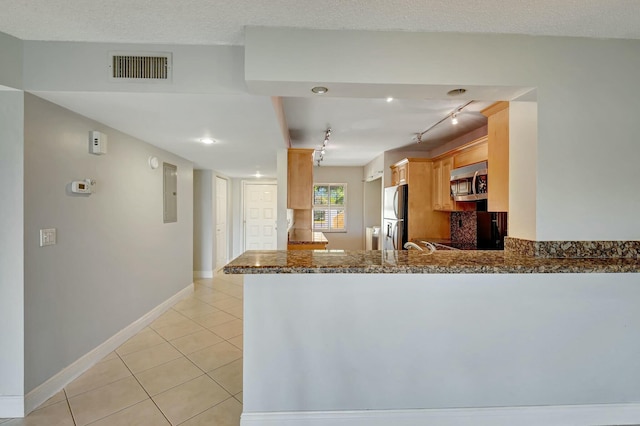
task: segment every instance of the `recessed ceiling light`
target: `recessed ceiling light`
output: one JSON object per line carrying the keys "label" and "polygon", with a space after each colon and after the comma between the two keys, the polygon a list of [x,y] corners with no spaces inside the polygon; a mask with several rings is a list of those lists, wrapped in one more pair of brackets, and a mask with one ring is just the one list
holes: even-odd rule
{"label": "recessed ceiling light", "polygon": [[211,138],[204,138],[200,139],[200,141],[205,144],[214,144],[215,142],[215,140]]}
{"label": "recessed ceiling light", "polygon": [[387,97],[386,100],[386,102],[390,103],[391,102],[392,102],[394,98],[392,97]]}
{"label": "recessed ceiling light", "polygon": [[316,94],[323,94],[327,92],[328,92],[328,88],[321,86],[316,86],[312,88],[311,91]]}
{"label": "recessed ceiling light", "polygon": [[257,171],[254,176],[257,178],[263,177],[262,176],[262,174],[258,171]]}
{"label": "recessed ceiling light", "polygon": [[458,89],[454,89],[447,92],[447,95],[452,96],[458,96],[463,94],[466,93],[466,89],[462,88],[456,88]]}

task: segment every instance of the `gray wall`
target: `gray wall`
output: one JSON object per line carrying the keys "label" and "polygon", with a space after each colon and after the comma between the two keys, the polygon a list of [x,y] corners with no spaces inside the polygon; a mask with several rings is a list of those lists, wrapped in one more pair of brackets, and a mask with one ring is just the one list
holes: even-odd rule
{"label": "gray wall", "polygon": [[23,112],[24,94],[20,91],[10,91],[0,90],[0,182],[0,238],[0,396],[23,396],[24,329],[23,260]]}
{"label": "gray wall", "polygon": [[[191,162],[31,95],[26,95],[25,100],[25,336],[25,391],[30,391],[192,282],[193,175]],[[163,224],[162,167],[152,171],[146,161],[151,154],[178,167],[178,223]],[[108,135],[108,154],[101,156],[88,154],[88,134],[89,130],[98,130]],[[72,196],[65,188],[71,181],[85,178],[96,179],[94,193],[89,196]],[[38,244],[39,228],[58,228],[58,245],[40,248]]]}
{"label": "gray wall", "polygon": [[363,216],[364,194],[364,185],[362,180],[363,172],[363,167],[314,167],[314,183],[347,183],[347,233],[324,233],[329,241],[328,249],[360,250],[364,249],[364,231]]}
{"label": "gray wall", "polygon": [[4,86],[21,89],[23,81],[22,77],[23,63],[23,44],[22,40],[16,38],[0,32],[0,52],[2,52],[2,60],[0,60],[0,86]]}

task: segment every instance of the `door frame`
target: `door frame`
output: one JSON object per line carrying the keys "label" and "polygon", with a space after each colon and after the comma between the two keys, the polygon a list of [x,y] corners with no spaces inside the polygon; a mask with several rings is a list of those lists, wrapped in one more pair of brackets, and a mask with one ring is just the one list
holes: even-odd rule
{"label": "door frame", "polygon": [[[240,207],[241,209],[241,240],[242,252],[246,252],[246,240],[245,236],[246,230],[245,205],[246,185],[275,185],[277,191],[278,189],[277,180],[259,180],[242,180],[240,201],[241,203]],[[275,218],[277,225],[278,213],[276,208],[275,213],[276,217]],[[277,234],[277,228],[276,231]]]}

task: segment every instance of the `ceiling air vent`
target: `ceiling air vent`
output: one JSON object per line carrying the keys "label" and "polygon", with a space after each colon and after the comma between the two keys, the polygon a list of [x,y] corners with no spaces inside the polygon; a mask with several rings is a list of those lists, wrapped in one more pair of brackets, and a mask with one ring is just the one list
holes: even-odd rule
{"label": "ceiling air vent", "polygon": [[111,79],[119,81],[160,81],[165,82],[171,80],[171,53],[152,52],[147,54],[140,54],[129,52],[110,53],[110,59]]}

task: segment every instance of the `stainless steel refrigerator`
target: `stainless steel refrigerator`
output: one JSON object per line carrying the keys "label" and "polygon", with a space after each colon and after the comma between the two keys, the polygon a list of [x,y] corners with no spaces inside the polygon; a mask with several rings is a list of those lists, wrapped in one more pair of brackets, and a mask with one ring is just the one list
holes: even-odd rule
{"label": "stainless steel refrigerator", "polygon": [[407,241],[408,197],[408,185],[399,185],[386,188],[384,193],[383,226],[381,231],[382,235],[382,250],[400,250],[404,249],[404,245]]}

